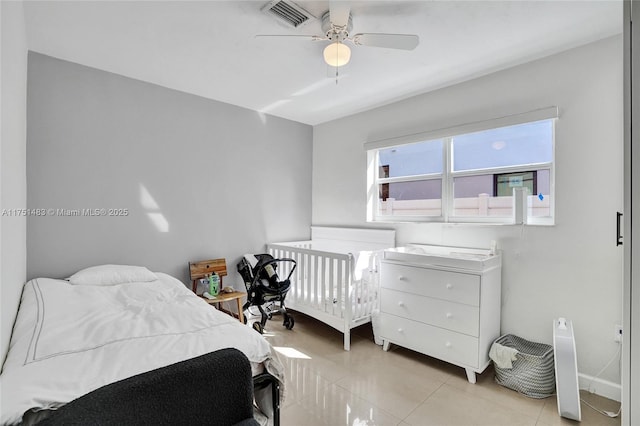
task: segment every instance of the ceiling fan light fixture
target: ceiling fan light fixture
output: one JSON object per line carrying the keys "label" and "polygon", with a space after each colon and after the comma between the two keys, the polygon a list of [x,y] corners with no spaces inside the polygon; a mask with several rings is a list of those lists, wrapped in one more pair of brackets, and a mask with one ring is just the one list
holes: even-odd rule
{"label": "ceiling fan light fixture", "polygon": [[345,65],[350,61],[351,51],[349,47],[340,41],[336,41],[326,46],[323,52],[324,59],[327,64],[333,67],[339,67]]}

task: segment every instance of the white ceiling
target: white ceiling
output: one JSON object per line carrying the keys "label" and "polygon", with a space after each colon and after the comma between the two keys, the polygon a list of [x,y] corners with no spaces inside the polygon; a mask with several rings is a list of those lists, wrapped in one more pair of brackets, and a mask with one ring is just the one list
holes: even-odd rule
{"label": "white ceiling", "polygon": [[[352,48],[351,63],[339,69],[340,76],[336,85],[335,70],[323,63],[322,52],[325,43],[296,38],[254,38],[256,34],[321,34],[320,19],[298,29],[288,27],[260,10],[268,1],[26,1],[25,6],[28,45],[30,50],[167,87],[312,125],[332,120],[548,55],[622,32],[622,1],[350,1],[353,19],[353,33],[366,32],[406,33],[420,35],[420,45],[412,51],[357,46]],[[294,0],[318,18],[330,7],[328,1]]]}

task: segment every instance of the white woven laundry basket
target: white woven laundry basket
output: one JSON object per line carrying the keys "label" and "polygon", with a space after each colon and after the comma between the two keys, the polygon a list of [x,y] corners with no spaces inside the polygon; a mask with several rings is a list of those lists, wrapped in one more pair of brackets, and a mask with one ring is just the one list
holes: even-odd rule
{"label": "white woven laundry basket", "polygon": [[534,342],[510,334],[506,334],[498,338],[495,342],[507,347],[513,348],[518,351],[517,358],[512,364],[512,368],[501,368],[494,364],[496,382],[502,385],[532,398],[545,398],[555,394],[555,378],[553,346]]}

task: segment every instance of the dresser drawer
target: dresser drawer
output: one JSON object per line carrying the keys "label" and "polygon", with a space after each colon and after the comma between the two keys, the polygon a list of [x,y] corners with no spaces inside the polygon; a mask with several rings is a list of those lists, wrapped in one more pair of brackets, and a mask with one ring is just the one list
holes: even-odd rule
{"label": "dresser drawer", "polygon": [[480,275],[453,272],[395,264],[382,261],[381,274],[381,286],[385,288],[461,303],[474,306],[479,306],[480,284]]}
{"label": "dresser drawer", "polygon": [[381,292],[381,311],[400,317],[410,319],[472,336],[479,337],[479,307],[416,295],[409,293],[383,288]]}
{"label": "dresser drawer", "polygon": [[380,334],[383,340],[388,340],[394,343],[443,360],[456,364],[460,364],[475,368],[478,368],[478,339],[470,336],[446,330],[422,323],[388,314],[383,312],[380,316]]}

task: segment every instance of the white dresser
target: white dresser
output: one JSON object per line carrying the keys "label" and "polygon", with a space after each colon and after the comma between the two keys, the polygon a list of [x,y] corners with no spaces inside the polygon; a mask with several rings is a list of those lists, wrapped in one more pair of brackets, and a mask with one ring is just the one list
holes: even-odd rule
{"label": "white dresser", "polygon": [[385,250],[381,263],[381,285],[379,331],[384,350],[388,350],[391,342],[465,368],[470,383],[476,383],[475,373],[481,373],[490,363],[488,355],[491,344],[500,334],[501,284],[501,255],[488,250],[424,245],[410,245],[408,246]]}

